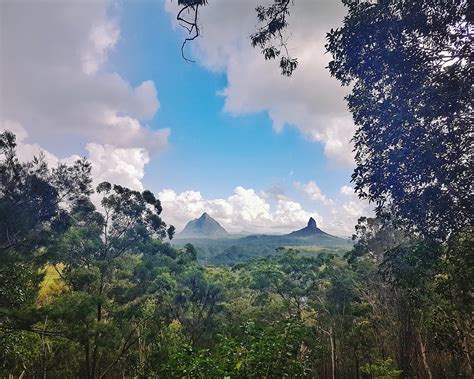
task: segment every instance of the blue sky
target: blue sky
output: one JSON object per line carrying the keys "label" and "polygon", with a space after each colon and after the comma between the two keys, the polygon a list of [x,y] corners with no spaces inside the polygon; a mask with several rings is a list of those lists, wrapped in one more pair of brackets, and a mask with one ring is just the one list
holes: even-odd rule
{"label": "blue sky", "polygon": [[336,195],[342,183],[347,183],[352,169],[330,167],[324,155],[321,145],[310,141],[295,128],[287,127],[279,134],[272,129],[272,123],[265,111],[250,115],[232,116],[223,111],[224,99],[219,93],[227,84],[225,72],[211,72],[198,63],[188,63],[183,60],[180,49],[183,38],[181,30],[173,28],[171,17],[164,9],[162,2],[125,2],[121,20],[121,38],[111,58],[114,68],[133,84],[138,84],[145,80],[152,79],[156,85],[161,106],[150,124],[152,128],[167,127],[171,129],[169,149],[147,166],[145,181],[147,186],[160,190],[167,188],[183,191],[196,188],[209,197],[222,197],[231,192],[235,186],[240,185],[264,190],[276,185],[291,185],[293,181],[305,182],[316,179],[322,189],[330,195]]}
{"label": "blue sky", "polygon": [[42,150],[51,164],[61,160],[69,161],[84,155],[92,162],[95,182],[106,180],[139,189],[149,188],[161,197],[164,207],[164,218],[179,228],[205,210],[231,231],[286,232],[302,226],[313,215],[324,229],[339,235],[350,235],[358,216],[368,213],[369,207],[355,198],[349,182],[353,167],[350,139],[354,127],[343,100],[346,91],[328,73],[325,66],[330,58],[324,52],[324,35],[329,28],[337,26],[345,12],[341,4],[332,0],[299,3],[292,11],[290,49],[300,60],[300,66],[292,78],[281,77],[276,62],[265,62],[258,52],[250,47],[248,36],[256,25],[253,0],[211,2],[201,13],[202,36],[185,50],[197,63],[186,63],[179,50],[185,34],[175,21],[177,2],[95,0],[84,4],[45,2],[2,2],[2,54],[5,58],[1,78],[0,119],[4,128],[15,130],[19,139],[19,151],[26,159]]}

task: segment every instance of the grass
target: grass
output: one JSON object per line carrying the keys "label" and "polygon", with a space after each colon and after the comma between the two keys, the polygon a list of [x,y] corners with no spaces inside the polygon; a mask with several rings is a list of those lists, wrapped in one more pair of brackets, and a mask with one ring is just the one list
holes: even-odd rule
{"label": "grass", "polygon": [[68,288],[60,276],[60,273],[64,267],[63,265],[57,265],[56,268],[52,265],[46,265],[41,271],[44,275],[43,279],[40,285],[40,288],[37,300],[38,304],[43,305],[49,303],[54,297],[63,292]]}

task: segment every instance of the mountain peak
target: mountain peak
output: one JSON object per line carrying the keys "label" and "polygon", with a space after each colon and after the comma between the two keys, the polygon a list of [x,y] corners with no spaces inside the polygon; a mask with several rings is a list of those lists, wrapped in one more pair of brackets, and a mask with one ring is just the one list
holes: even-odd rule
{"label": "mountain peak", "polygon": [[311,216],[307,224],[307,226],[308,228],[315,229],[317,228],[317,224],[314,218],[312,217]]}
{"label": "mountain peak", "polygon": [[317,227],[317,224],[314,218],[310,217],[306,227],[303,228],[292,232],[288,234],[289,236],[300,237],[309,237],[319,235],[327,235],[327,234]]}
{"label": "mountain peak", "polygon": [[224,238],[228,236],[227,231],[215,220],[205,211],[199,218],[189,221],[186,225],[182,232],[176,238]]}

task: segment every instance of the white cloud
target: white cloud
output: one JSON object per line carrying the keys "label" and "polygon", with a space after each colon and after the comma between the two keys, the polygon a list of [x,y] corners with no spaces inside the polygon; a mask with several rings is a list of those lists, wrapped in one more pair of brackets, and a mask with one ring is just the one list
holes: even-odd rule
{"label": "white cloud", "polygon": [[[314,217],[322,229],[335,235],[348,236],[352,234],[358,217],[372,215],[372,207],[358,198],[351,187],[343,186],[339,189],[344,198],[338,202],[328,199],[313,180],[304,185],[295,181],[295,187],[302,189],[308,195],[324,205],[321,212],[305,210],[300,203],[282,195],[283,188],[273,189],[274,194],[267,191],[256,191],[250,188],[236,187],[231,195],[226,198],[205,199],[199,191],[186,191],[178,194],[169,188],[156,194],[163,204],[163,216],[167,223],[174,224],[180,231],[187,221],[199,217],[203,212],[207,212],[231,232],[250,231],[256,233],[284,233],[304,227],[310,216]],[[123,185],[136,190],[143,190],[142,180],[145,174],[144,170],[149,158],[145,149],[135,148],[118,148],[108,145],[90,143],[86,145],[87,157],[92,164],[94,183],[106,181]],[[42,152],[48,164],[54,167],[60,159],[35,143],[28,143],[28,133],[20,124],[8,121],[2,125],[4,129],[12,130],[17,136],[18,154],[21,160],[28,160]],[[69,163],[80,158],[76,154],[60,160]],[[94,195],[93,200],[98,205],[99,197]]]}
{"label": "white cloud", "polygon": [[[137,190],[144,190],[141,180],[144,178],[144,169],[149,160],[148,152],[144,149],[138,148],[119,148],[109,145],[103,145],[95,143],[86,144],[87,158],[92,163],[92,176],[95,184],[105,181],[122,185]],[[82,157],[74,154],[63,158],[59,158],[36,143],[28,143],[29,136],[27,131],[18,123],[6,120],[2,125],[2,129],[11,131],[16,134],[17,150],[17,155],[21,161],[27,161],[42,154],[46,162],[51,169],[61,162],[71,164]]]}
{"label": "white cloud", "polygon": [[[5,120],[2,124],[2,130],[9,130],[15,134],[16,138],[17,148],[16,146],[17,155],[20,161],[28,161],[32,160],[35,156],[38,157],[42,154],[45,161],[49,167],[55,167],[60,161],[58,157],[48,151],[43,149],[36,143],[28,143],[27,140],[29,136],[28,133],[22,125],[18,123],[9,120]],[[73,155],[67,158],[68,161],[73,161],[80,158],[78,155]]]}
{"label": "white cloud", "polygon": [[287,231],[303,228],[307,223],[310,217],[312,217],[317,220],[318,224],[322,223],[323,219],[321,215],[314,211],[310,212],[303,209],[300,203],[293,201],[283,200],[279,200],[277,208],[273,217],[278,220],[281,228]]}
{"label": "white cloud", "polygon": [[107,52],[115,46],[120,36],[120,31],[117,24],[117,20],[113,19],[98,25],[94,27],[90,30],[88,43],[82,56],[82,67],[85,74],[95,74],[107,59]]}
{"label": "white cloud", "polygon": [[329,205],[333,203],[333,201],[325,195],[322,192],[318,185],[317,185],[315,181],[309,181],[309,182],[305,184],[300,182],[294,182],[294,186],[299,189],[303,190],[304,193],[312,200],[320,202],[326,205]]}
{"label": "white cloud", "polygon": [[144,149],[138,148],[118,148],[108,145],[102,145],[94,143],[89,143],[86,147],[88,153],[88,158],[92,164],[92,173],[94,180],[98,183],[106,181],[123,185],[136,190],[144,190],[141,180],[144,178],[144,169],[149,160],[148,152]]}
{"label": "white cloud", "polygon": [[338,230],[340,235],[348,236],[354,234],[354,227],[357,223],[357,220],[362,216],[373,216],[373,205],[364,200],[359,199],[352,187],[351,187],[345,185],[340,188],[339,192],[342,196],[342,200],[330,208],[330,214],[328,218],[331,224],[331,228]]}
{"label": "white cloud", "polygon": [[290,199],[287,194],[287,190],[285,186],[276,184],[264,191],[261,191],[260,194],[263,198],[267,199],[280,200],[290,200]]}
{"label": "white cloud", "polygon": [[28,2],[7,0],[0,2],[0,52],[2,57],[0,71],[0,102],[1,106],[0,121],[11,120],[22,125],[32,140],[54,152],[76,152],[89,143],[107,145],[108,151],[113,146],[123,149],[146,149],[151,153],[160,152],[166,147],[169,133],[167,129],[153,131],[145,125],[151,119],[159,108],[156,89],[153,81],[146,81],[134,87],[118,74],[111,71],[107,65],[108,54],[116,45],[120,37],[119,23],[109,0],[98,0],[83,2]]}
{"label": "white cloud", "polygon": [[[107,0],[80,2],[27,2],[6,0],[0,2],[0,121],[3,127],[17,132],[19,157],[27,160],[43,151],[49,164],[54,165],[61,159],[72,160],[79,156],[69,154],[82,151],[92,162],[96,182],[105,180],[142,190],[142,181],[150,154],[161,151],[167,146],[169,129],[152,130],[145,125],[156,113],[160,106],[155,85],[151,80],[133,86],[108,66],[108,55],[121,39],[118,18],[112,14]],[[324,35],[342,15],[339,3],[332,0],[297,2],[290,19],[293,36],[289,42],[293,55],[300,57],[300,65],[293,78],[282,78],[275,62],[265,62],[259,52],[251,48],[247,37],[255,25],[255,2],[248,0],[236,1],[213,1],[202,10],[203,37],[191,46],[202,64],[211,69],[227,71],[228,84],[223,92],[226,112],[239,114],[268,111],[277,131],[288,123],[297,127],[309,138],[322,143],[326,153],[333,163],[344,164],[352,162],[349,140],[353,130],[351,119],[347,113],[342,98],[345,93],[324,69],[329,57],[323,54]],[[327,232],[349,235],[357,218],[367,207],[355,197],[346,198],[337,206],[314,185],[311,196],[328,207],[320,213],[309,210],[277,188],[262,192],[238,186],[227,198],[206,199],[197,190],[177,193],[172,190],[160,191],[159,196],[163,203],[165,220],[181,228],[184,223],[206,211],[231,231],[246,229],[258,232],[286,232],[303,227],[312,215]],[[173,3],[166,4],[174,17]]]}
{"label": "white cloud", "polygon": [[162,202],[164,219],[169,223],[175,225],[179,232],[188,221],[197,218],[204,212],[208,213],[225,227],[229,231],[234,233],[243,230],[250,231],[254,233],[285,233],[304,227],[310,217],[315,218],[320,228],[329,233],[340,236],[347,237],[353,234],[355,226],[359,217],[373,215],[372,206],[361,200],[353,193],[338,201],[331,201],[318,211],[305,209],[302,204],[294,200],[288,199],[271,202],[262,193],[250,188],[245,188],[238,186],[228,198],[206,199],[199,191],[188,191],[177,193],[170,189],[163,190],[156,195]]}
{"label": "white cloud", "polygon": [[354,194],[354,188],[350,187],[346,185],[345,185],[340,188],[340,193],[346,196],[353,196]]}
{"label": "white cloud", "polygon": [[230,196],[224,199],[205,199],[198,191],[188,191],[178,194],[169,188],[158,193],[158,198],[162,201],[164,219],[178,228],[178,230],[182,229],[187,221],[199,217],[203,212],[207,212],[224,226],[228,230],[232,232],[238,232],[242,230],[248,230],[256,233],[275,232],[285,232],[305,226],[310,216],[321,222],[322,218],[315,212],[309,212],[303,209],[298,202],[286,200],[280,200],[273,206],[253,189],[248,189],[238,186]]}
{"label": "white cloud", "polygon": [[[350,140],[354,130],[352,119],[346,108],[343,98],[347,91],[340,86],[336,79],[331,78],[325,67],[330,59],[324,48],[326,34],[331,28],[339,25],[344,15],[344,10],[340,1],[329,0],[309,1],[296,1],[289,18],[291,37],[288,42],[291,55],[299,58],[299,65],[292,78],[282,77],[276,61],[265,61],[258,49],[252,49],[248,36],[254,29],[256,23],[255,4],[254,0],[240,1],[213,1],[200,10],[202,37],[189,46],[188,54],[193,54],[201,64],[212,70],[226,71],[228,83],[222,94],[226,97],[224,110],[232,114],[245,114],[263,111],[267,111],[272,120],[275,130],[281,130],[286,123],[295,126],[310,139],[322,143],[326,155],[332,164],[341,165],[353,165],[352,147]],[[178,8],[176,2],[167,1],[166,8],[174,20]]]}

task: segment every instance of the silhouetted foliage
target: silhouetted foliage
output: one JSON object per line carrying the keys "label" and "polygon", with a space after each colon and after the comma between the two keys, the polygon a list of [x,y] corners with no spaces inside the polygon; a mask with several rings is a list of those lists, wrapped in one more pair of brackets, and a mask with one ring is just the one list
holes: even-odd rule
{"label": "silhouetted foliage", "polygon": [[294,0],[274,0],[274,2],[267,6],[257,6],[256,9],[258,24],[257,31],[250,36],[252,47],[259,47],[265,59],[268,60],[279,58],[279,63],[282,75],[291,76],[293,72],[297,67],[298,63],[298,59],[290,57],[287,47],[287,38],[284,33],[288,26],[287,18],[290,13],[289,9]]}
{"label": "silhouetted foliage", "polygon": [[357,167],[352,177],[360,196],[376,203],[379,216],[388,208],[398,219],[424,235],[444,240],[453,232],[467,225],[472,225],[473,182],[472,155],[473,134],[472,121],[473,74],[472,69],[472,3],[467,1],[387,1],[378,2],[362,1],[344,1],[349,10],[342,27],[329,33],[326,47],[334,58],[329,64],[330,73],[344,84],[353,86],[347,102],[357,128],[354,139]]}

